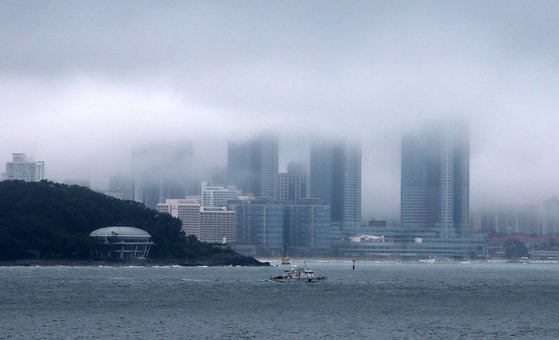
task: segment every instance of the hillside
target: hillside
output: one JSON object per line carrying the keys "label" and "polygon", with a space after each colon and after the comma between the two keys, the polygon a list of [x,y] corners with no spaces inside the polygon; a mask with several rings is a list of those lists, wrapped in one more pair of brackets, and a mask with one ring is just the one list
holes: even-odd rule
{"label": "hillside", "polygon": [[238,254],[229,249],[219,249],[205,243],[200,242],[194,237],[185,238],[181,230],[181,221],[167,214],[162,214],[148,208],[137,202],[120,200],[95,192],[84,187],[64,185],[45,181],[32,183],[20,181],[2,181],[0,185],[0,259],[19,259],[31,256],[29,251],[39,251],[43,259],[89,259],[90,249],[93,244],[89,236],[90,232],[98,228],[114,225],[132,226],[143,229],[150,233],[155,244],[150,253],[151,259],[180,259],[186,263],[195,264],[199,262],[206,264],[214,262],[220,264],[259,264],[256,260]]}

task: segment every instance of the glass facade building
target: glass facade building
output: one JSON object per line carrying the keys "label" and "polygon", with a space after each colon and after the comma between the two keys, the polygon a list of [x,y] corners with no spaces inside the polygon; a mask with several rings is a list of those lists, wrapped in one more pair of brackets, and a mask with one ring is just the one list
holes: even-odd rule
{"label": "glass facade building", "polygon": [[401,221],[403,226],[407,228],[432,228],[436,226],[443,237],[463,234],[469,226],[469,141],[466,128],[459,124],[444,123],[437,127],[414,134],[405,135],[402,140],[401,157]]}
{"label": "glass facade building", "polygon": [[331,220],[341,225],[346,232],[355,232],[359,227],[361,220],[361,150],[360,146],[352,145],[347,145],[343,143],[327,144],[316,143],[311,147],[310,166],[310,197],[319,199],[324,204],[330,205],[331,209]]}
{"label": "glass facade building", "polygon": [[317,200],[310,199],[301,201],[296,204],[286,205],[284,209],[284,228],[286,244],[289,248],[299,248],[326,249],[330,248],[331,236],[331,229],[330,206],[322,204]]}
{"label": "glass facade building", "polygon": [[228,145],[228,177],[229,183],[234,185],[245,193],[251,193],[256,197],[274,199],[278,199],[278,165],[279,155],[278,140],[276,136],[270,135],[265,135],[250,141],[239,143],[234,143],[230,142]]}
{"label": "glass facade building", "polygon": [[260,248],[281,250],[283,247],[283,205],[265,200],[256,200],[236,201],[229,206],[235,213],[236,242],[242,244],[253,244]]}

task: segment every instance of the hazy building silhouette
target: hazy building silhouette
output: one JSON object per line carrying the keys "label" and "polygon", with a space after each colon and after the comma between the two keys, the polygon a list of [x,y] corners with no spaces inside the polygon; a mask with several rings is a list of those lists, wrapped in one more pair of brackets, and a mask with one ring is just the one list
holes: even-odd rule
{"label": "hazy building silhouette", "polygon": [[211,186],[206,182],[201,182],[201,203],[203,207],[220,207],[227,206],[228,202],[231,201],[237,200],[241,194],[241,190],[237,190],[235,186]]}
{"label": "hazy building silhouette", "polygon": [[356,231],[361,221],[361,150],[360,146],[347,145],[343,143],[325,144],[316,143],[311,147],[310,166],[310,197],[319,199],[323,204],[327,204],[331,206],[331,217],[332,221],[339,224],[346,231]]}
{"label": "hazy building silhouette", "polygon": [[297,202],[303,199],[308,198],[308,173],[307,168],[304,163],[294,162],[289,162],[287,170],[287,185],[288,189],[287,194],[287,200],[290,202]]}
{"label": "hazy building silhouette", "polygon": [[29,182],[33,182],[40,181],[45,179],[45,165],[44,161],[35,161],[27,156],[23,153],[12,153],[12,161],[6,162],[5,172],[2,176],[4,180],[20,180]]}
{"label": "hazy building silhouette", "polygon": [[278,183],[279,201],[284,202],[296,202],[302,199],[308,198],[308,172],[305,164],[297,162],[290,162],[288,165],[287,173],[280,173],[278,176]]}
{"label": "hazy building silhouette", "polygon": [[404,227],[413,227],[428,228],[440,225],[442,234],[448,236],[454,233],[461,234],[469,225],[469,141],[466,129],[462,125],[448,123],[432,129],[402,137],[401,156],[401,220]]}
{"label": "hazy building silhouette", "polygon": [[253,140],[244,142],[230,142],[228,145],[228,183],[234,185],[246,193],[251,193],[256,197],[278,199],[278,163],[279,157],[278,140],[276,136],[270,135],[263,135]]}
{"label": "hazy building silhouette", "polygon": [[281,202],[286,202],[288,201],[289,193],[289,189],[288,174],[286,173],[278,173],[278,200]]}
{"label": "hazy building silhouette", "polygon": [[480,215],[480,231],[491,233],[524,234],[540,234],[540,227],[542,223],[540,216],[538,207],[534,205],[500,205],[502,206],[486,208]]}
{"label": "hazy building silhouette", "polygon": [[559,199],[555,197],[544,201],[543,207],[543,211],[541,231],[542,234],[559,234]]}
{"label": "hazy building silhouette", "polygon": [[108,190],[104,192],[107,195],[117,198],[125,200],[134,200],[134,181],[126,175],[122,174],[116,174],[109,177],[109,181]]}
{"label": "hazy building silhouette", "polygon": [[179,199],[196,194],[200,194],[200,182],[192,177],[191,165],[193,152],[191,144],[158,144],[148,146],[134,151],[134,200],[142,203],[150,208],[155,209],[158,203],[164,202],[167,199]]}

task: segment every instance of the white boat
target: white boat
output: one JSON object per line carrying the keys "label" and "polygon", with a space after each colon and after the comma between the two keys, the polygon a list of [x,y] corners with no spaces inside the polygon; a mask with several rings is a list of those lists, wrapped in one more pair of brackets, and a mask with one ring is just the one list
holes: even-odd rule
{"label": "white boat", "polygon": [[274,281],[285,282],[314,282],[324,280],[327,278],[325,277],[316,277],[313,270],[306,268],[293,268],[289,270],[285,270],[285,274],[270,278]]}
{"label": "white boat", "polygon": [[420,263],[424,263],[433,264],[437,262],[436,258],[432,258],[428,259],[421,259],[417,261]]}

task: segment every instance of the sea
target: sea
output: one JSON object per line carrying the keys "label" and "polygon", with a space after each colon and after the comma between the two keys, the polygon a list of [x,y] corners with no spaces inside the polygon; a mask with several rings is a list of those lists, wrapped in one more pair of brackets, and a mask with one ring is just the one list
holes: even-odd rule
{"label": "sea", "polygon": [[[308,261],[306,265],[328,280],[314,283],[273,282],[268,279],[284,272],[282,267],[0,267],[0,339],[511,339],[559,339],[559,264],[467,263],[435,263],[357,262],[353,271],[351,261],[323,262]],[[299,266],[306,264],[293,262]]]}

